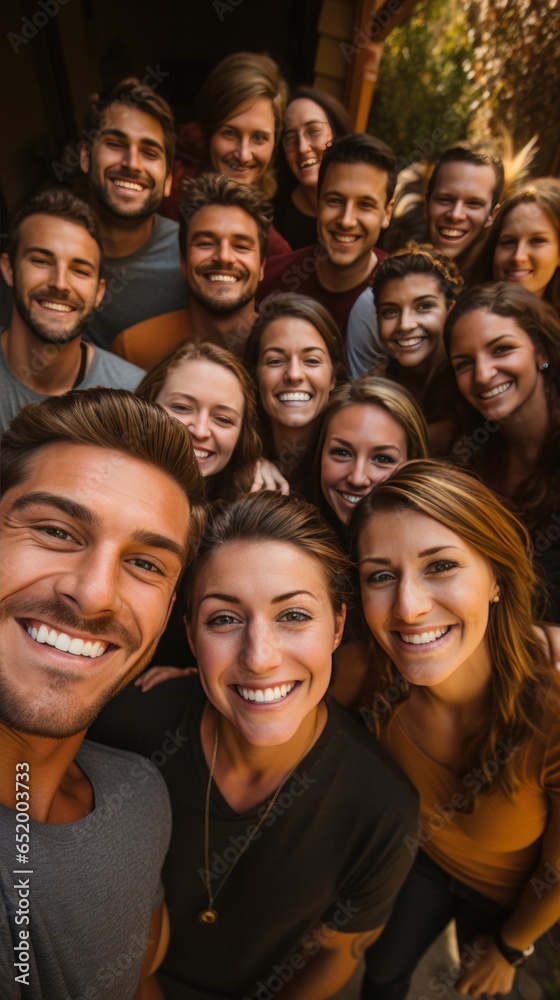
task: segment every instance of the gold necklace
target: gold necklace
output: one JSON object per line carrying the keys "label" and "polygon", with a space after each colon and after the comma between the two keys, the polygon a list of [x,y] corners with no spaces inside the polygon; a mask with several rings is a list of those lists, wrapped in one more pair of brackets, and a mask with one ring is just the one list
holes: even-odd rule
{"label": "gold necklace", "polygon": [[219,715],[216,721],[216,728],[214,744],[205,801],[204,857],[205,863],[205,873],[208,896],[208,906],[198,913],[198,919],[202,924],[211,925],[217,922],[218,914],[214,906],[214,902],[234,869],[237,863],[248,848],[273,808],[283,787],[309,751],[315,739],[317,729],[319,712],[317,712],[312,738],[303,753],[294,766],[284,778],[274,793],[258,823],[252,830],[235,859],[214,892],[212,892],[209,861],[210,848],[209,839],[210,811],[210,803],[212,783],[214,777],[219,741]]}

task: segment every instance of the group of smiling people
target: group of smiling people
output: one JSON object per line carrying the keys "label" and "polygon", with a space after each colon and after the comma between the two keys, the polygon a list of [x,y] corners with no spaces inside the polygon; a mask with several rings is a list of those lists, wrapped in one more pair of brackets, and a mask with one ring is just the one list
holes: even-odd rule
{"label": "group of smiling people", "polygon": [[[158,974],[159,994],[169,1000],[271,1000],[326,1000],[342,988],[365,957],[362,1000],[404,1000],[420,956],[454,918],[460,955],[453,978],[457,992],[475,997],[507,995],[536,942],[560,917],[560,825],[560,680],[555,665],[553,623],[560,620],[560,323],[557,315],[560,226],[560,184],[538,178],[514,190],[481,226],[487,242],[462,247],[469,223],[432,214],[428,242],[408,244],[378,260],[371,281],[379,336],[377,365],[350,381],[344,337],[325,305],[302,293],[286,292],[263,297],[242,359],[222,346],[193,337],[149,370],[135,392],[148,408],[158,404],[189,433],[209,504],[194,559],[149,668],[104,709],[89,733],[92,739],[154,758],[170,731],[181,739],[160,769],[171,798],[173,829],[163,874],[171,940]],[[316,188],[323,152],[351,127],[345,111],[319,92],[302,87],[289,98],[272,60],[252,57],[276,84],[277,98],[242,99],[228,82],[249,65],[245,54],[227,59],[206,80],[200,99],[199,165],[273,194],[271,162],[279,139],[280,175],[270,253],[315,243]],[[167,210],[175,212],[187,163],[178,159]]]}
{"label": "group of smiling people", "polygon": [[[475,996],[508,994],[534,943],[560,916],[559,880],[545,878],[557,861],[560,827],[559,679],[554,664],[554,631],[538,624],[558,620],[558,536],[560,393],[558,294],[560,195],[557,181],[537,179],[510,194],[492,213],[483,254],[459,271],[462,224],[433,223],[433,243],[409,244],[379,260],[371,279],[379,333],[379,365],[349,380],[343,336],[325,306],[305,294],[275,293],[262,301],[242,359],[216,344],[191,339],[154,367],[139,385],[136,395],[163,408],[188,429],[211,506],[194,566],[151,667],[106,709],[93,728],[93,738],[151,756],[168,730],[188,735],[188,743],[161,768],[173,801],[173,834],[164,873],[172,939],[159,976],[166,997],[326,998],[342,987],[365,954],[362,1000],[405,1000],[418,958],[454,917],[461,958],[452,977],[458,992]],[[237,70],[232,56],[211,75],[202,93],[205,166],[268,191],[275,134],[281,130],[282,184],[273,221],[292,247],[313,244],[315,193],[322,154],[349,123],[318,91],[296,91],[280,120],[275,102],[264,98],[229,109],[223,75]]]}

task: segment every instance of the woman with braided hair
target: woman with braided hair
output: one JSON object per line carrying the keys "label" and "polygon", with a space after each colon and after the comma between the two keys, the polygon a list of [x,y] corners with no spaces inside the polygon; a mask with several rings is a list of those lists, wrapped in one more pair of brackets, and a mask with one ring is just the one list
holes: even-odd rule
{"label": "woman with braided hair", "polygon": [[448,312],[462,289],[463,283],[454,264],[444,255],[430,246],[413,244],[383,260],[377,270],[373,286],[374,298],[376,304],[380,337],[389,357],[386,374],[409,390],[422,408],[430,431],[431,450],[435,454],[444,454],[455,422],[455,392],[452,376],[443,341],[443,329]]}

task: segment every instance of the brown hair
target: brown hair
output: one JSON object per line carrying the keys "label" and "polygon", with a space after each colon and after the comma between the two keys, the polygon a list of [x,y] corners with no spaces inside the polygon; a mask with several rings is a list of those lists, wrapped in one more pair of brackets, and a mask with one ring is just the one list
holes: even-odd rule
{"label": "brown hair", "polygon": [[319,506],[323,498],[321,487],[321,461],[330,422],[337,412],[354,405],[369,405],[381,408],[397,421],[405,432],[407,445],[407,460],[425,458],[429,456],[428,428],[420,406],[407,389],[385,378],[365,373],[351,383],[344,383],[334,390],[322,415],[322,421],[312,471],[312,485],[314,502]]}
{"label": "brown hair", "polygon": [[[503,202],[489,232],[476,272],[475,279],[477,283],[492,281],[494,270],[493,266],[494,256],[504,222],[512,210],[522,204],[536,204],[546,215],[555,229],[560,243],[560,180],[552,177],[543,177],[524,182],[513,191]],[[544,291],[543,298],[554,306],[558,311],[560,307],[560,268],[557,268],[552,278]]]}
{"label": "brown hair", "polygon": [[386,173],[387,177],[386,185],[387,189],[386,205],[390,202],[393,196],[397,180],[397,159],[392,149],[383,141],[371,135],[363,133],[351,133],[335,140],[324,152],[319,169],[318,184],[318,194],[322,190],[330,165],[338,163],[350,165],[360,163],[369,164]]}
{"label": "brown hair", "polygon": [[65,188],[57,188],[45,191],[35,196],[25,203],[19,211],[14,215],[10,229],[6,249],[12,264],[15,260],[21,227],[24,221],[31,216],[41,214],[63,219],[83,227],[97,244],[102,255],[103,251],[97,217],[88,204]]}
{"label": "brown hair", "polygon": [[170,372],[186,361],[205,360],[224,367],[236,377],[240,385],[244,401],[244,410],[239,437],[229,463],[222,471],[204,481],[208,500],[235,500],[241,494],[249,491],[254,481],[255,468],[262,451],[260,439],[256,430],[256,403],[254,386],[241,361],[229,351],[211,343],[194,341],[180,346],[155,366],[143,379],[135,392],[141,398],[152,402],[156,401]]}
{"label": "brown hair", "polygon": [[[278,141],[282,126],[282,118],[287,98],[288,88],[275,61],[267,55],[248,52],[237,52],[223,59],[208,75],[199,93],[197,103],[197,119],[200,124],[208,151],[211,138],[223,124],[244,106],[261,98],[270,99],[275,121],[275,146]],[[276,186],[273,174],[269,167],[259,184],[264,195],[271,198],[274,193]],[[207,152],[207,166],[211,166]]]}
{"label": "brown hair", "polygon": [[466,141],[460,141],[451,146],[441,154],[434,167],[429,178],[426,195],[426,201],[429,201],[433,192],[440,169],[444,164],[454,162],[464,162],[479,166],[489,166],[494,169],[496,180],[492,195],[491,208],[494,208],[499,201],[503,191],[504,183],[504,167],[501,158],[493,151],[481,143],[473,143]]}
{"label": "brown hair", "polygon": [[181,255],[185,257],[188,230],[194,216],[204,208],[211,205],[234,206],[242,209],[253,219],[257,226],[262,263],[266,256],[269,231],[273,215],[272,208],[259,191],[248,185],[242,184],[225,175],[214,173],[205,173],[183,183],[181,201],[178,208],[179,214],[179,244]]}
{"label": "brown hair", "polygon": [[376,269],[373,284],[374,299],[378,308],[382,288],[388,281],[406,278],[409,274],[430,276],[436,280],[444,297],[448,310],[454,302],[465,285],[455,265],[449,258],[429,244],[418,244],[412,243],[405,247],[396,251],[381,261]]}
{"label": "brown hair", "polygon": [[[479,480],[461,470],[434,460],[420,460],[404,464],[389,478],[377,484],[356,509],[351,521],[351,527],[357,541],[371,517],[382,511],[415,510],[449,528],[487,560],[495,574],[499,585],[500,601],[491,605],[486,635],[489,658],[492,665],[487,719],[481,719],[479,729],[465,741],[463,749],[466,772],[493,758],[500,740],[510,740],[517,745],[525,743],[534,734],[542,735],[540,728],[549,688],[556,676],[534,629],[533,616],[536,587],[530,539],[524,526]],[[409,696],[410,687],[374,638],[372,642],[373,689],[376,693],[373,726],[378,734],[386,729],[396,705],[386,693],[394,684],[402,694],[401,702]],[[485,790],[498,787],[510,797],[518,786],[519,757],[511,757],[495,776],[487,775]]]}
{"label": "brown hair", "polygon": [[103,126],[103,114],[111,105],[121,104],[133,110],[138,110],[153,117],[162,126],[167,172],[171,170],[175,154],[176,133],[173,113],[168,103],[151,88],[145,85],[137,77],[129,77],[120,81],[102,95],[94,94],[90,97],[85,117],[85,132],[96,132],[100,135],[100,130]]}
{"label": "brown hair", "polygon": [[[295,293],[272,293],[259,304],[259,313],[247,342],[245,357],[247,367],[256,383],[256,373],[260,355],[260,345],[263,334],[271,323],[278,319],[293,317],[302,319],[310,323],[314,327],[325,342],[333,368],[333,373],[337,384],[348,379],[344,353],[344,344],[339,330],[332,316],[322,304],[311,298]],[[261,404],[259,392],[257,400],[258,415],[265,454],[270,457],[275,453],[269,418]],[[304,453],[294,464],[292,472],[293,482],[297,481],[303,468],[307,463],[308,455],[316,453],[314,439]]]}
{"label": "brown hair", "polygon": [[[320,515],[314,506],[294,496],[286,496],[276,492],[262,491],[239,498],[231,504],[216,503],[211,506],[199,548],[196,562],[191,571],[187,593],[192,593],[194,579],[203,562],[219,548],[229,542],[242,541],[281,542],[296,547],[319,562],[323,569],[334,613],[339,612],[349,599],[351,588],[349,575],[351,564],[344,554],[334,533]],[[192,609],[187,606],[187,615],[192,614]],[[272,566],[270,572],[275,573]]]}
{"label": "brown hair", "polygon": [[258,316],[253,326],[247,345],[245,358],[247,366],[254,376],[259,359],[261,338],[269,325],[278,319],[286,317],[295,317],[306,321],[313,325],[324,341],[328,351],[337,383],[347,378],[343,338],[333,318],[323,305],[314,299],[295,293],[272,293],[260,302]]}
{"label": "brown hair", "polygon": [[202,479],[189,435],[181,424],[172,418],[161,407],[138,398],[126,390],[96,388],[68,392],[36,404],[27,405],[18,413],[3,436],[0,463],[2,490],[4,494],[25,479],[34,454],[43,447],[58,442],[79,443],[118,451],[158,468],[176,482],[188,499],[190,511],[189,552],[192,557],[202,529],[205,499]]}
{"label": "brown hair", "polygon": [[[481,310],[513,319],[531,340],[536,350],[542,354],[548,364],[544,379],[550,422],[545,445],[538,457],[536,470],[516,490],[513,500],[523,515],[523,519],[531,531],[537,529],[557,511],[560,500],[560,321],[553,307],[522,286],[512,282],[498,282],[473,287],[463,292],[447,317],[444,333],[444,341],[449,355],[454,326],[461,317],[475,310]],[[458,435],[472,434],[480,424],[480,413],[465,402],[463,406],[463,426]],[[488,451],[500,443],[500,434],[486,434],[487,449],[483,443],[476,447],[474,464],[481,469],[488,457]],[[459,449],[455,446],[455,455]]]}

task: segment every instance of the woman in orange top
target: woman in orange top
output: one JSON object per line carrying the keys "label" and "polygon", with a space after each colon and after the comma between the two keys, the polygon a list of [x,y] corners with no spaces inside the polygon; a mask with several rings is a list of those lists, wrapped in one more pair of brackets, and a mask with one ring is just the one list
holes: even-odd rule
{"label": "woman in orange top", "polygon": [[[484,485],[464,472],[426,459],[405,464],[361,501],[354,516],[364,614],[373,636],[371,697],[363,715],[416,786],[421,798],[421,819],[416,836],[408,839],[411,852],[419,848],[418,858],[380,942],[369,951],[362,1000],[400,1000],[406,996],[412,971],[420,957],[451,919],[455,918],[462,961],[450,973],[458,992],[475,997],[511,992],[516,968],[532,953],[534,943],[560,916],[560,680],[535,632],[532,615],[535,587],[527,530]],[[450,977],[448,969],[432,981],[437,997]]]}

